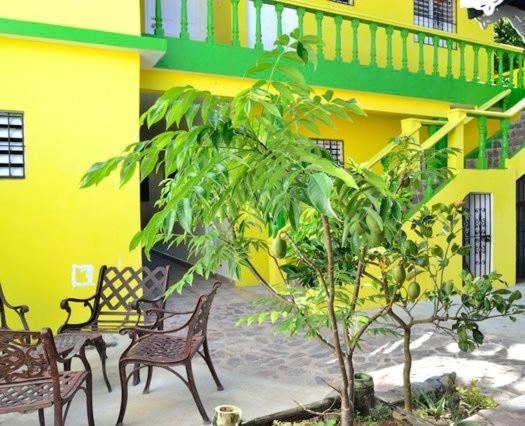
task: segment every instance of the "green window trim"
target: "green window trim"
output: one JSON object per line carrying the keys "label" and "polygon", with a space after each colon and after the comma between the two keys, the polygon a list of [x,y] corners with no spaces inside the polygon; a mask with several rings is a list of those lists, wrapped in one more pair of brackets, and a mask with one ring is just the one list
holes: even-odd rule
{"label": "green window trim", "polygon": [[5,18],[0,18],[0,36],[34,40],[44,41],[48,40],[71,45],[80,45],[111,50],[137,52],[141,57],[141,62],[144,67],[153,67],[164,55],[167,49],[167,43],[165,39],[104,31],[72,27],[59,25],[9,19]]}

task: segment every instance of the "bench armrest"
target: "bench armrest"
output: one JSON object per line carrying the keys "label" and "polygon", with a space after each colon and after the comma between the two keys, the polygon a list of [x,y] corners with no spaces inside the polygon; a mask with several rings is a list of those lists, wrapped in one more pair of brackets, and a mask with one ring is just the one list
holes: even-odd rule
{"label": "bench armrest", "polygon": [[[63,299],[60,303],[60,307],[67,312],[67,316],[66,320],[63,325],[59,329],[59,333],[66,329],[75,329],[80,328],[91,323],[95,318],[95,305],[94,301],[96,300],[97,296],[96,294],[86,298],[69,298]],[[71,308],[70,303],[78,304],[82,304],[84,307],[88,307],[90,311],[90,315],[89,319],[85,322],[77,324],[69,323],[72,312]]]}

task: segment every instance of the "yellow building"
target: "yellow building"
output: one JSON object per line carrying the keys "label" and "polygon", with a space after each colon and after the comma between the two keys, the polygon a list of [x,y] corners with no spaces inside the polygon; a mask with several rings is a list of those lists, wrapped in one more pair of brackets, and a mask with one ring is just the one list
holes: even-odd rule
{"label": "yellow building", "polygon": [[[136,1],[4,0],[0,5],[0,53],[4,61],[0,71],[0,238],[0,281],[13,301],[31,305],[33,326],[58,325],[65,319],[57,306],[64,296],[83,297],[92,293],[97,268],[102,264],[139,266],[142,253],[127,251],[130,239],[152,214],[157,189],[155,177],[140,187],[138,177],[120,191],[114,178],[95,189],[79,190],[79,179],[92,163],[110,157],[141,137],[137,118],[166,88],[187,84],[229,97],[250,84],[243,74],[278,35],[297,28],[304,34],[317,34],[325,44],[318,51],[319,67],[306,76],[314,86],[332,88],[340,98],[357,98],[369,117],[338,125],[336,129],[323,129],[319,141],[342,160],[350,156],[358,161],[376,163],[390,138],[405,132],[431,144],[441,139],[462,150],[465,158],[454,158],[457,176],[439,191],[430,187],[424,201],[449,203],[464,198],[485,225],[471,224],[465,236],[476,248],[464,262],[475,274],[497,269],[511,284],[525,275],[525,243],[517,218],[524,200],[515,198],[520,177],[525,174],[525,154],[519,150],[519,126],[508,131],[510,114],[502,114],[525,96],[522,49],[493,44],[491,31],[483,31],[454,0],[154,0]],[[511,62],[515,79],[506,78],[502,69],[494,70],[494,57]],[[169,249],[159,246],[157,250],[190,263],[183,247]],[[480,118],[464,111],[477,107],[495,110],[490,117]],[[267,276],[273,275],[267,259],[260,257],[257,262],[268,263]],[[253,277],[246,275],[243,284],[254,283]]]}

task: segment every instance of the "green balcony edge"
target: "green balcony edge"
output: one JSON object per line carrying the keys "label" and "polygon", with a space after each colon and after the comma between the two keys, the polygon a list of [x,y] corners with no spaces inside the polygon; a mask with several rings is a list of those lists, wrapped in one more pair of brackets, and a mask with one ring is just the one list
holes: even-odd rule
{"label": "green balcony edge", "polygon": [[128,51],[136,52],[140,54],[144,66],[151,67],[155,65],[165,53],[167,49],[167,43],[165,39],[112,32],[59,25],[36,22],[16,20],[4,18],[0,18],[0,36],[28,39],[40,41],[51,41],[63,43],[115,50]]}
{"label": "green balcony edge", "polygon": [[[307,81],[313,85],[357,91],[368,92],[474,105],[482,103],[499,93],[504,87],[500,85],[489,85],[458,79],[421,74],[399,70],[383,68],[378,66],[350,63],[333,60],[321,60],[316,70],[308,70],[306,74]],[[245,71],[255,63],[263,50],[216,43],[167,37],[167,53],[158,63],[155,68],[203,73],[236,77],[245,77]],[[525,89],[514,88],[510,96],[511,104],[525,96]]]}

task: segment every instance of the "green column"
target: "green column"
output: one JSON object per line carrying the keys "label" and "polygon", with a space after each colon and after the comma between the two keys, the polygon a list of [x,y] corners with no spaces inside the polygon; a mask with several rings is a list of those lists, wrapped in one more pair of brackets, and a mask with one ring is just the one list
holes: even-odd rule
{"label": "green column", "polygon": [[497,81],[499,85],[503,85],[504,83],[504,69],[503,65],[504,58],[504,54],[503,50],[499,49],[497,53],[498,61],[498,77]]}
{"label": "green column", "polygon": [[485,48],[486,53],[487,57],[487,74],[486,83],[491,85],[493,83],[492,81],[494,61],[494,55],[493,57],[494,52],[493,48],[488,47],[490,48]]}
{"label": "green column", "polygon": [[154,31],[154,35],[159,37],[163,37],[164,35],[163,23],[162,14],[162,7],[161,0],[156,0],[155,5],[155,16]]}
{"label": "green column", "polygon": [[339,15],[335,15],[334,18],[336,32],[335,35],[336,39],[335,40],[335,59],[338,63],[342,61],[342,54],[341,33],[341,29],[343,18]]}
{"label": "green column", "polygon": [[377,31],[378,27],[377,23],[373,22],[369,25],[371,39],[371,43],[370,50],[371,54],[370,63],[371,66],[376,67],[377,65],[377,40],[376,42],[377,35]]}
{"label": "green column", "polygon": [[262,29],[261,12],[263,3],[262,0],[254,0],[254,4],[256,13],[256,18],[255,41],[255,49],[263,50],[262,35]]}
{"label": "green column", "polygon": [[402,60],[401,69],[404,71],[408,71],[408,50],[407,43],[409,32],[406,28],[401,31],[402,47]]}
{"label": "green column", "polygon": [[509,63],[509,85],[512,89],[514,86],[514,74],[515,58],[515,54],[514,52],[510,52],[508,53]]}
{"label": "green column", "polygon": [[488,166],[486,153],[487,137],[487,118],[483,116],[479,116],[477,119],[477,123],[479,135],[478,155],[476,165],[477,169],[486,169]]}
{"label": "green column", "polygon": [[213,4],[213,0],[207,0],[207,34],[206,41],[209,42],[214,42],[214,17]]}
{"label": "green column", "polygon": [[305,9],[301,7],[300,6],[297,10],[298,23],[299,35],[300,36],[302,37],[304,34],[304,21]]}
{"label": "green column", "polygon": [[282,17],[284,7],[282,3],[276,3],[275,6],[276,15],[277,19],[277,35],[278,37],[282,36],[283,32]]}
{"label": "green column", "polygon": [[479,52],[480,46],[478,45],[473,45],[474,60],[473,71],[473,81],[475,82],[479,82]]}
{"label": "green column", "polygon": [[187,0],[181,0],[181,23],[180,38],[183,39],[189,39],[188,22]]}
{"label": "green column", "polygon": [[463,80],[466,80],[465,56],[465,49],[466,45],[464,41],[460,41],[459,43],[460,55],[460,73],[459,78]]}
{"label": "green column", "polygon": [[234,46],[238,46],[240,45],[239,22],[239,0],[232,0],[232,45]]}
{"label": "green column", "polygon": [[359,47],[358,42],[359,44],[358,35],[358,28],[360,23],[359,19],[355,18],[356,19],[352,19],[351,26],[352,24],[352,32],[353,36],[352,45],[352,61],[357,64],[359,64]]}
{"label": "green column", "polygon": [[393,34],[394,30],[392,26],[388,25],[385,30],[387,38],[387,51],[386,68],[389,69],[393,69]]}
{"label": "green column", "polygon": [[447,71],[446,75],[448,79],[453,79],[453,78],[452,55],[454,42],[452,39],[446,39],[447,53]]}
{"label": "green column", "polygon": [[439,45],[440,39],[437,35],[432,37],[433,49],[433,70],[432,72],[433,76],[439,76]]}
{"label": "green column", "polygon": [[506,118],[501,120],[501,141],[502,141],[500,157],[499,162],[499,168],[505,168],[505,164],[506,160],[510,157],[509,146],[509,131],[511,126],[510,124],[510,120]]}
{"label": "green column", "polygon": [[519,68],[518,73],[518,88],[522,88],[523,86],[524,80],[523,76],[524,76],[523,68],[524,64],[524,59],[523,54],[520,54],[518,58],[518,64]]}
{"label": "green column", "polygon": [[418,35],[419,54],[418,61],[419,62],[418,67],[418,71],[420,74],[424,74],[425,72],[424,57],[424,47],[425,35],[423,32],[419,32]]}
{"label": "green column", "polygon": [[[324,14],[322,11],[318,11],[315,15],[316,21],[317,32],[317,36],[322,42],[323,36],[323,24]],[[321,43],[317,46],[317,50],[318,60],[320,60],[324,59],[323,44],[324,43]]]}

